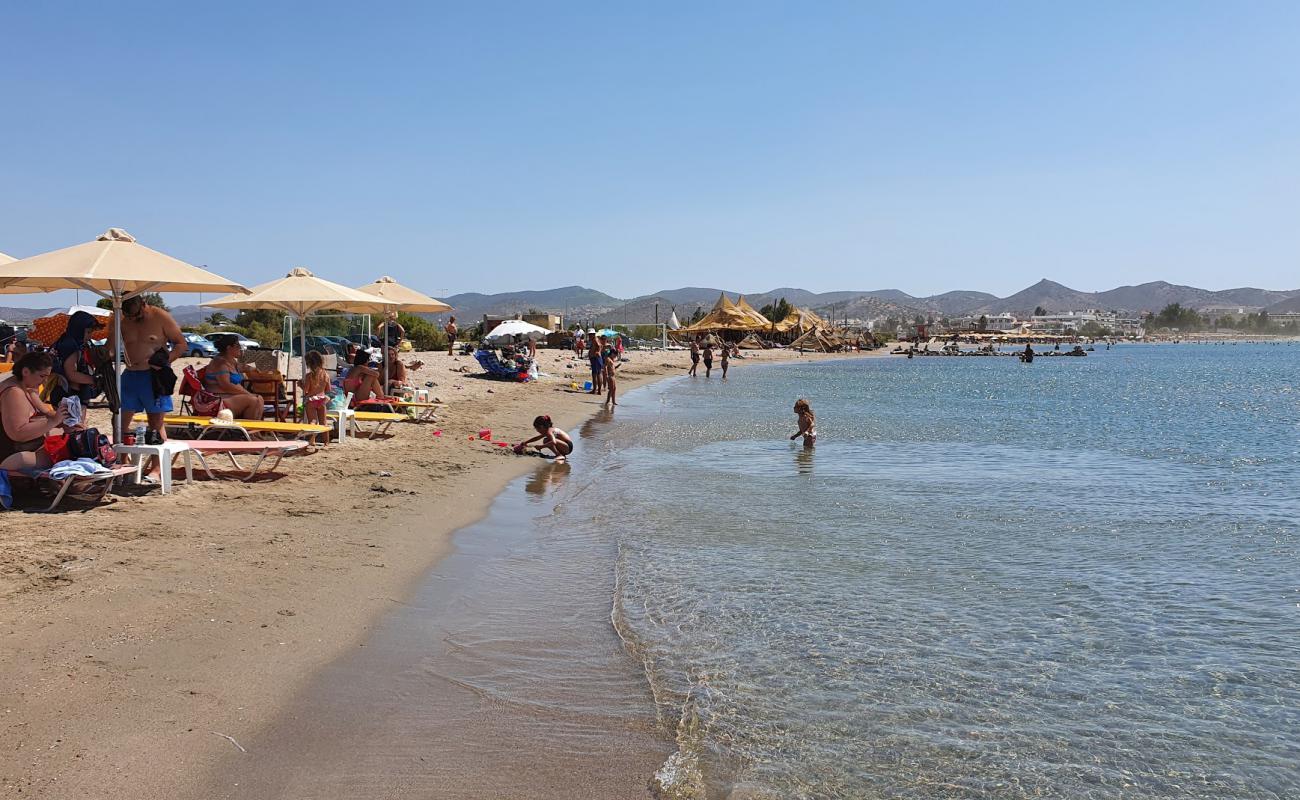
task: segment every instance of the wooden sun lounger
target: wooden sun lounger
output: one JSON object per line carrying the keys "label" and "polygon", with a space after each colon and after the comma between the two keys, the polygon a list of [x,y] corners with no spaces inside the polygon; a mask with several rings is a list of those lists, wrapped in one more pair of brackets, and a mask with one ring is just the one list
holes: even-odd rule
{"label": "wooden sun lounger", "polygon": [[236,454],[257,455],[257,460],[242,481],[249,482],[255,478],[268,456],[274,454],[274,460],[267,468],[267,472],[273,472],[285,455],[306,448],[307,443],[295,441],[220,441],[197,439],[188,442],[190,448],[198,457],[201,465],[211,480],[215,478],[205,458],[205,454],[224,454],[228,456],[233,466],[240,471],[245,469],[236,459]]}
{"label": "wooden sun lounger", "polygon": [[267,433],[275,435],[288,435],[297,438],[330,432],[330,427],[316,424],[280,422],[265,420],[236,420],[234,425],[213,425],[210,417],[169,415],[164,418],[164,424],[170,427],[182,427],[193,426],[204,429],[202,436],[214,430],[242,430],[247,437],[249,433]]}

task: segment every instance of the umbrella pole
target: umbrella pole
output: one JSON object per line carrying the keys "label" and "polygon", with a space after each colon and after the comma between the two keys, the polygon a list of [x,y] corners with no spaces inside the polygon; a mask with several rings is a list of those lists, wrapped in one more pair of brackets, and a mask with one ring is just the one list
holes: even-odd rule
{"label": "umbrella pole", "polygon": [[387,342],[389,335],[390,326],[392,323],[391,319],[386,315],[385,322],[382,328],[382,356],[383,378],[383,390],[386,397],[389,395],[389,378],[388,347]]}
{"label": "umbrella pole", "polygon": [[113,444],[120,444],[123,440],[122,426],[124,422],[122,407],[121,377],[122,371],[122,338],[121,334],[122,316],[122,297],[120,292],[114,291],[112,297],[114,317],[114,379],[116,383],[117,407],[112,416],[113,422]]}
{"label": "umbrella pole", "polygon": [[300,348],[300,354],[301,358],[300,365],[300,380],[305,378],[306,372],[305,357],[306,353],[305,342],[305,316],[301,316],[299,320]]}

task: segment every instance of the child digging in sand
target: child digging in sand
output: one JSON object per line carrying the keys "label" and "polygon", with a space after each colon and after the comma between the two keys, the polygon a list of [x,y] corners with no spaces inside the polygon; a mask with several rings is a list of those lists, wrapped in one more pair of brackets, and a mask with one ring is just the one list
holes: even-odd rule
{"label": "child digging in sand", "polygon": [[801,398],[794,403],[793,410],[798,418],[799,430],[789,438],[793,441],[802,435],[805,447],[811,447],[815,444],[817,436],[815,429],[815,416],[808,402]]}
{"label": "child digging in sand", "polygon": [[[304,418],[307,423],[328,426],[327,410],[331,385],[329,376],[324,368],[322,354],[314,350],[308,352],[305,357],[307,372],[303,379],[302,386],[304,397]],[[314,434],[310,439],[312,445],[319,444]],[[325,442],[328,443],[329,434],[325,433]]]}
{"label": "child digging in sand", "polygon": [[524,454],[528,446],[534,442],[542,442],[534,447],[534,453],[548,457],[553,455],[558,463],[565,461],[567,456],[573,452],[573,442],[568,434],[554,425],[550,417],[546,415],[535,417],[533,425],[539,435],[518,444],[514,447],[514,452],[518,454]]}

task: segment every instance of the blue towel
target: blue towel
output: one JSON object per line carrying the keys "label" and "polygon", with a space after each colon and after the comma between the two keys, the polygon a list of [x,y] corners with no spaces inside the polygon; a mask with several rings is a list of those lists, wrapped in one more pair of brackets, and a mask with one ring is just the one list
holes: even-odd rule
{"label": "blue towel", "polygon": [[86,458],[60,461],[48,470],[49,477],[59,480],[69,477],[92,477],[99,474],[107,473],[111,471],[92,459]]}
{"label": "blue towel", "polygon": [[0,468],[0,505],[6,510],[12,508],[12,491],[8,476],[8,472]]}

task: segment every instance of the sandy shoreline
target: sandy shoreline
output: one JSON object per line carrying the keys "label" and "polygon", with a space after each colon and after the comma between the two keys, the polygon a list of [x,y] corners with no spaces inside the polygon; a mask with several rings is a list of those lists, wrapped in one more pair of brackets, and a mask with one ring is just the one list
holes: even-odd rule
{"label": "sandy shoreline", "polygon": [[[418,382],[431,381],[444,406],[438,423],[400,423],[389,440],[360,440],[285,462],[275,479],[249,484],[228,480],[183,486],[173,495],[126,496],[107,508],[48,516],[0,514],[0,638],[0,785],[7,793],[38,797],[179,797],[194,789],[194,778],[234,748],[233,742],[252,737],[315,672],[365,636],[376,617],[401,599],[443,554],[452,532],[479,519],[507,482],[537,467],[536,461],[466,437],[487,426],[497,438],[519,440],[537,413],[550,413],[563,426],[572,426],[601,408],[597,398],[568,389],[569,380],[583,381],[586,364],[543,350],[542,368],[553,376],[532,385],[479,380],[473,358],[427,355]],[[635,353],[623,370],[622,390],[685,371],[685,352]],[[733,366],[789,360],[796,355],[766,350]]]}

